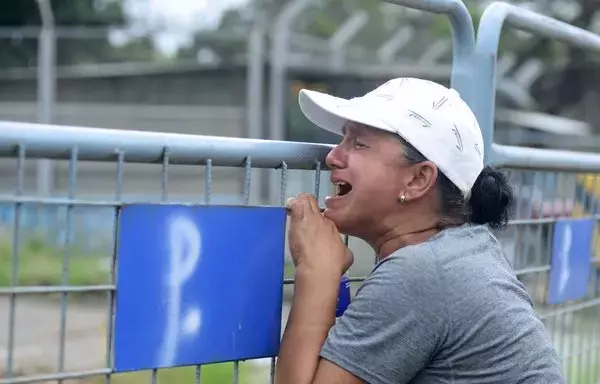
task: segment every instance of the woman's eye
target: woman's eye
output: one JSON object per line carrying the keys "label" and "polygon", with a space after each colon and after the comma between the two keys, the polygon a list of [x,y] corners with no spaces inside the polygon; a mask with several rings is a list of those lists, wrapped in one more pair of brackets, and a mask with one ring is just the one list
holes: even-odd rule
{"label": "woman's eye", "polygon": [[365,148],[368,146],[356,140],[354,142],[354,146],[357,148]]}

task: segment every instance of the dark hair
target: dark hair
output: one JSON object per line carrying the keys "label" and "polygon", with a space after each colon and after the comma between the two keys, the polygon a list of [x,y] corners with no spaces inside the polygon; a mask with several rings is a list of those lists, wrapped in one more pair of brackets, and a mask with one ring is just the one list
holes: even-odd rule
{"label": "dark hair", "polygon": [[[508,223],[513,195],[512,189],[507,179],[503,173],[487,165],[482,171],[476,180],[472,188],[470,198],[466,202],[460,191],[442,172],[438,172],[437,183],[440,199],[440,206],[442,215],[439,225],[446,226],[460,224],[467,222],[486,225],[494,229],[502,228]],[[404,140],[400,139],[404,146],[405,157],[409,164],[416,164],[427,160],[418,150]]]}

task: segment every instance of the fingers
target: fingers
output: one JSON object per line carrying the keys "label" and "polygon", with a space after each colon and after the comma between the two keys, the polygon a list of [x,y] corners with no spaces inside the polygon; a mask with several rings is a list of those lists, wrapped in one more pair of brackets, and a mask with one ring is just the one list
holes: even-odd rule
{"label": "fingers", "polygon": [[289,214],[293,220],[300,219],[302,219],[303,215],[303,207],[301,203],[295,198],[292,197],[288,198],[285,205],[287,209]]}
{"label": "fingers", "polygon": [[293,218],[303,218],[307,214],[320,214],[321,211],[319,207],[316,199],[313,195],[305,193],[299,193],[296,198],[288,198],[286,202],[286,207]]}
{"label": "fingers", "polygon": [[320,214],[320,211],[317,200],[314,195],[310,194],[301,194],[302,196],[307,202],[310,209],[313,214]]}

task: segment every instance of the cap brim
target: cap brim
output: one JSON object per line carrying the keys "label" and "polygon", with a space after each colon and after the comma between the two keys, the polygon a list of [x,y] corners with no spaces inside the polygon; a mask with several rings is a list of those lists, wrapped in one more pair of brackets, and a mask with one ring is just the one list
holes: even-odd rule
{"label": "cap brim", "polygon": [[335,134],[342,135],[345,122],[350,121],[385,130],[389,130],[371,113],[359,109],[354,106],[350,105],[350,100],[311,90],[300,89],[298,100],[300,108],[304,115],[314,124],[321,128],[329,131]]}

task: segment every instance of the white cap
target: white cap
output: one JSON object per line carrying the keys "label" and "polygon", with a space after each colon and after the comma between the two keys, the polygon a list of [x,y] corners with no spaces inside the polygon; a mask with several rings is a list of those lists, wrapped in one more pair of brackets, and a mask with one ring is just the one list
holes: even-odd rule
{"label": "white cap", "polygon": [[361,97],[345,99],[319,92],[303,89],[299,95],[299,105],[305,116],[316,125],[341,136],[345,121],[350,121],[398,134],[440,169],[461,191],[464,197],[468,197],[472,187],[483,168],[483,140],[478,123],[472,111],[456,91],[431,81],[414,78],[395,78]]}

